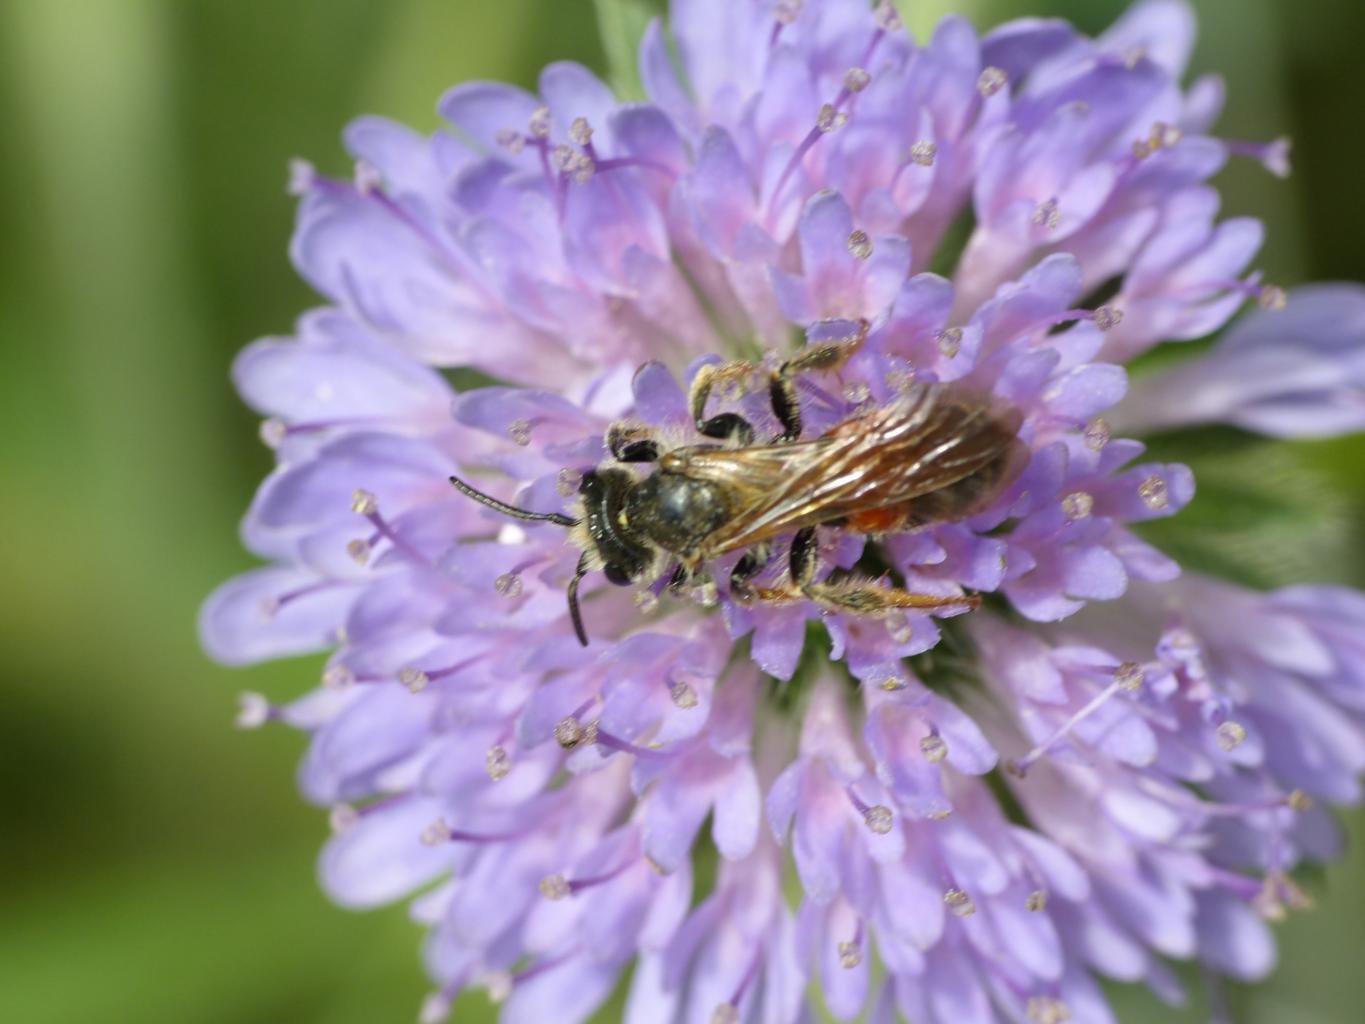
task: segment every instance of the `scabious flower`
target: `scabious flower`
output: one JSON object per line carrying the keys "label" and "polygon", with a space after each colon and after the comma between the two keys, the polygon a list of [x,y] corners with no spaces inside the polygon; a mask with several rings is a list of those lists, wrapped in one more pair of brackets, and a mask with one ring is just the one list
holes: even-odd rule
{"label": "scabious flower", "polygon": [[[668,24],[651,24],[639,51],[646,102],[624,102],[580,65],[547,67],[534,94],[492,82],[456,86],[439,105],[449,126],[430,137],[373,117],[349,126],[354,178],[334,179],[297,164],[291,183],[301,200],[292,257],[329,305],[240,355],[234,377],[278,459],[245,518],[244,543],[270,564],[227,583],[205,605],[200,628],[209,653],[232,665],[325,650],[320,686],[286,705],[247,696],[240,724],[280,720],[310,735],[302,791],[332,814],[322,884],[344,906],[370,907],[412,895],[436,989],[421,1018],[439,1021],[461,991],[484,988],[509,1022],[587,1019],[631,971],[625,1014],[631,1022],[804,1022],[813,989],[838,1020],[1110,1021],[1101,980],[1143,981],[1171,1002],[1182,997],[1170,960],[1199,960],[1208,974],[1257,979],[1275,959],[1266,922],[1308,902],[1292,870],[1333,854],[1338,839],[1322,803],[1355,802],[1365,761],[1365,595],[1309,585],[1263,595],[1188,573],[1140,537],[1140,522],[1177,513],[1195,494],[1188,468],[1143,460],[1143,444],[1114,434],[1217,421],[1284,437],[1340,433],[1365,424],[1365,292],[1348,284],[1287,294],[1252,270],[1262,231],[1254,219],[1220,220],[1210,177],[1237,155],[1286,173],[1288,149],[1211,135],[1223,92],[1213,76],[1182,86],[1193,18],[1179,0],[1144,0],[1096,40],[1059,21],[1019,20],[980,36],[958,17],[916,43],[888,4],[852,0],[675,0]],[[691,586],[582,584],[589,645],[577,642],[563,594],[581,554],[556,522],[515,522],[451,489],[452,474],[519,508],[576,519],[582,474],[610,460],[605,439],[615,424],[654,430],[671,445],[700,444],[686,390],[702,368],[745,357],[770,367],[805,346],[862,333],[866,343],[839,372],[803,375],[797,389],[808,438],[944,381],[1017,411],[1027,465],[991,502],[967,518],[880,537],[827,528],[819,534],[817,580],[878,571],[920,594],[987,594],[985,605],[866,616],[798,600],[744,602],[727,585],[736,552]],[[1205,354],[1129,385],[1122,365],[1154,346],[1214,334],[1249,303],[1257,307]],[[743,414],[764,435],[780,431],[766,392],[738,373],[707,410]],[[496,383],[456,392],[444,369],[476,370]],[[786,540],[756,584],[782,587]]]}

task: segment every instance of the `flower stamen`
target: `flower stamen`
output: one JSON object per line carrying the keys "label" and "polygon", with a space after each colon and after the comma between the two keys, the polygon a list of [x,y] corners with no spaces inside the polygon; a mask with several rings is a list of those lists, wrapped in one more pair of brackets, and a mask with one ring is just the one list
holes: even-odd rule
{"label": "flower stamen", "polygon": [[1066,720],[1044,741],[1033,748],[1021,758],[1007,761],[1005,767],[1012,774],[1021,779],[1026,777],[1029,769],[1072,733],[1074,729],[1121,692],[1135,692],[1143,686],[1144,674],[1141,666],[1134,662],[1125,662],[1115,669],[1112,682]]}

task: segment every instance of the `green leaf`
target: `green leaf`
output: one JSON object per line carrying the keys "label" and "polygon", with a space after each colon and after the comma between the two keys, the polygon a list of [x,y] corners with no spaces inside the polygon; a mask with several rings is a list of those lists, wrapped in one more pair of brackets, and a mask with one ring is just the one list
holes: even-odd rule
{"label": "green leaf", "polygon": [[1150,455],[1156,459],[1183,462],[1195,472],[1196,496],[1189,506],[1174,517],[1142,524],[1137,532],[1189,569],[1223,577],[1248,586],[1268,589],[1308,580],[1346,582],[1357,573],[1346,553],[1359,550],[1353,542],[1354,518],[1349,498],[1329,475],[1317,468],[1304,446],[1260,438],[1232,428],[1205,428],[1169,432],[1147,439]]}
{"label": "green leaf", "polygon": [[594,0],[603,47],[606,57],[608,82],[619,98],[629,100],[644,99],[644,92],[639,75],[637,58],[639,43],[650,20],[662,13],[662,5],[649,0]]}

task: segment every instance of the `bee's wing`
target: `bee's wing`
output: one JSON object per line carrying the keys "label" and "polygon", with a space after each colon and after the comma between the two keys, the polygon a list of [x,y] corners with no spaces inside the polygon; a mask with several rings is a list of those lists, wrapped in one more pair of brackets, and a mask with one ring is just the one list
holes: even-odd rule
{"label": "bee's wing", "polygon": [[831,522],[875,509],[905,505],[908,519],[923,522],[952,520],[971,514],[992,499],[1020,462],[1019,414],[988,399],[945,385],[923,384],[889,407],[847,421],[816,440],[767,447],[686,450],[684,473],[725,483],[740,500],[730,519],[706,539],[708,557],[810,525]]}

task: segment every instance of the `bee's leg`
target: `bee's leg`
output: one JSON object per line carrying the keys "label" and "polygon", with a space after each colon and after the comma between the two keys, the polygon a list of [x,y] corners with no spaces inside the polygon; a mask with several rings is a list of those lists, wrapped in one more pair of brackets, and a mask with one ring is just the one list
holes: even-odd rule
{"label": "bee's leg", "polygon": [[879,616],[898,610],[932,611],[979,607],[981,600],[977,594],[952,597],[914,593],[898,588],[884,588],[869,581],[849,580],[837,583],[810,583],[802,589],[808,598],[825,607],[839,611],[858,615]]}
{"label": "bee's leg", "polygon": [[656,462],[661,454],[659,444],[652,431],[644,427],[618,423],[612,425],[607,432],[606,443],[616,461],[624,463],[649,463]]}
{"label": "bee's leg", "polygon": [[723,440],[734,439],[742,446],[752,445],[756,435],[752,425],[743,417],[734,413],[723,413],[707,418],[705,408],[712,390],[717,384],[740,381],[753,374],[756,368],[752,363],[738,361],[720,364],[709,364],[700,368],[690,388],[689,405],[696,429],[705,436]]}
{"label": "bee's leg", "polygon": [[805,527],[793,537],[790,553],[791,584],[785,587],[756,589],[755,596],[760,600],[773,603],[786,603],[803,597],[832,610],[859,615],[882,616],[897,610],[916,610],[929,611],[979,607],[980,596],[946,597],[914,593],[898,588],[885,588],[865,579],[852,579],[834,583],[814,581],[818,566],[815,527]]}
{"label": "bee's leg", "polygon": [[737,600],[744,604],[750,603],[758,597],[758,593],[749,582],[770,563],[772,554],[770,546],[764,542],[750,548],[734,567],[730,575],[729,584],[730,593]]}
{"label": "bee's leg", "polygon": [[817,567],[816,527],[805,527],[797,532],[792,541],[789,557],[790,575],[795,586],[804,589],[812,584]]}
{"label": "bee's leg", "polygon": [[687,586],[691,577],[691,572],[685,564],[679,563],[675,567],[666,586],[672,592],[677,593]]}
{"label": "bee's leg", "polygon": [[798,531],[793,538],[789,554],[789,573],[792,581],[786,585],[769,588],[750,588],[754,598],[767,603],[787,603],[801,599],[812,582],[817,568],[816,547],[816,531],[814,527],[807,527]]}
{"label": "bee's leg", "polygon": [[774,440],[778,442],[794,441],[801,435],[802,427],[799,399],[794,379],[800,374],[808,372],[838,370],[861,349],[866,341],[870,325],[868,321],[860,320],[857,334],[848,341],[827,342],[809,346],[780,366],[770,377],[769,394],[774,414],[785,429]]}

